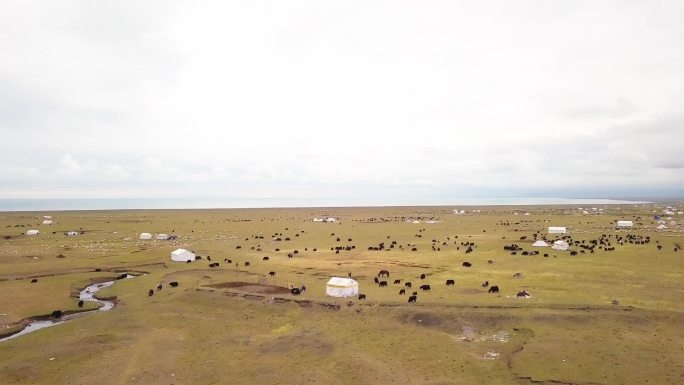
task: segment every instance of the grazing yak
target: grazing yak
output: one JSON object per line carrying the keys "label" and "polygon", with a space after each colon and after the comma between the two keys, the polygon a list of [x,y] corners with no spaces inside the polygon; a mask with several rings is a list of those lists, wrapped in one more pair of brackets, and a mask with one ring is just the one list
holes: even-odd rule
{"label": "grazing yak", "polygon": [[426,275],[425,274],[421,274],[420,277],[420,279],[425,279],[426,277]]}
{"label": "grazing yak", "polygon": [[399,279],[397,279],[392,283],[396,284],[400,284],[401,282],[401,280]]}
{"label": "grazing yak", "polygon": [[156,290],[160,290],[158,291],[162,290],[163,287],[162,284],[158,284],[156,288],[158,289]]}
{"label": "grazing yak", "polygon": [[37,283],[38,281],[39,280],[35,278],[31,280],[31,283]]}
{"label": "grazing yak", "polygon": [[152,296],[154,295],[154,291],[153,289],[149,289],[148,294],[148,296]]}
{"label": "grazing yak", "polygon": [[250,266],[250,262],[244,262],[244,266]]}
{"label": "grazing yak", "polygon": [[79,308],[82,308],[84,306],[84,302],[83,300],[79,300],[78,305]]}
{"label": "grazing yak", "polygon": [[405,289],[401,289],[399,292],[399,295],[405,295]]}
{"label": "grazing yak", "polygon": [[301,293],[301,289],[297,288],[292,288],[290,291],[291,294],[294,295],[300,295]]}
{"label": "grazing yak", "polygon": [[124,279],[126,278],[128,274],[126,273],[124,273],[120,275],[117,278],[117,280]]}
{"label": "grazing yak", "polygon": [[426,284],[425,285],[421,285],[420,288],[421,290],[425,291],[429,291],[431,289],[430,285]]}
{"label": "grazing yak", "polygon": [[518,291],[517,296],[519,298],[528,298],[532,296],[525,290],[523,290],[519,292]]}
{"label": "grazing yak", "polygon": [[275,276],[277,274],[273,271],[270,271],[268,274],[271,276]]}
{"label": "grazing yak", "polygon": [[379,283],[379,279],[376,277],[375,276],[374,281],[377,285]]}
{"label": "grazing yak", "polygon": [[415,303],[417,300],[417,296],[415,295],[413,295],[408,298],[408,303]]}
{"label": "grazing yak", "polygon": [[523,273],[521,272],[517,272],[513,274],[513,278],[521,278],[523,277]]}
{"label": "grazing yak", "polygon": [[61,310],[56,310],[51,313],[51,318],[61,318],[63,314]]}
{"label": "grazing yak", "polygon": [[366,294],[358,294],[358,300],[365,300],[366,298]]}
{"label": "grazing yak", "polygon": [[486,280],[482,283],[482,287],[485,288],[489,286],[489,282]]}
{"label": "grazing yak", "polygon": [[180,284],[176,281],[172,281],[174,282],[171,282],[170,281],[169,286],[174,287],[178,287],[179,285]]}
{"label": "grazing yak", "polygon": [[379,271],[377,276],[379,277],[384,276],[389,277],[390,275],[389,271],[387,270],[381,270]]}
{"label": "grazing yak", "polygon": [[499,291],[499,287],[495,285],[493,286],[491,286],[488,291],[490,293],[498,293]]}
{"label": "grazing yak", "polygon": [[462,263],[462,266],[465,267],[470,267],[473,265],[470,262],[466,261]]}
{"label": "grazing yak", "polygon": [[270,258],[267,256],[265,256],[261,259],[264,261],[268,261]]}
{"label": "grazing yak", "polygon": [[405,281],[404,286],[408,288],[412,287],[412,283],[409,281],[407,282],[406,283]]}
{"label": "grazing yak", "polygon": [[379,287],[383,287],[388,285],[387,282],[388,281],[380,281],[379,283]]}
{"label": "grazing yak", "polygon": [[453,279],[447,279],[446,281],[446,285],[448,286],[452,286],[455,285],[455,280]]}

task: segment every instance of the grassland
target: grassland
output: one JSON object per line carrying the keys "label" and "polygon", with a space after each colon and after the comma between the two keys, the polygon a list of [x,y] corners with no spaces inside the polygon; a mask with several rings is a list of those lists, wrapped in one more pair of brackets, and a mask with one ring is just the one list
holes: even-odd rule
{"label": "grassland", "polygon": [[[603,214],[584,215],[575,207],[480,207],[480,212],[457,216],[449,208],[427,207],[322,209],[184,210],[0,213],[0,335],[20,329],[29,317],[50,314],[53,310],[78,311],[75,293],[90,282],[133,271],[147,273],[100,291],[102,297],[116,296],[118,306],[111,311],[95,313],[0,344],[0,384],[445,384],[679,384],[684,382],[684,251],[673,250],[684,241],[683,228],[673,225],[659,233],[653,218],[654,205],[642,206],[607,206]],[[615,251],[598,250],[573,256],[566,252],[542,249],[548,255],[510,255],[502,246],[515,243],[530,251],[534,233],[544,234],[549,225],[567,226],[574,240],[590,240],[610,233]],[[325,283],[329,277],[350,274],[358,281],[367,301],[325,297]],[[220,287],[224,282],[244,282],[285,287],[307,285],[308,291],[298,298],[287,294],[262,294]],[[206,259],[188,264],[171,262],[169,252],[181,246],[222,265],[211,270]],[[409,305],[393,279],[433,286],[429,293],[418,293],[418,303]],[[175,241],[139,241],[140,232],[178,234]],[[652,238],[649,244],[617,244],[615,236],[630,234]],[[391,271],[389,287],[381,288],[372,281],[380,268]],[[616,232],[613,224],[616,219],[634,219],[636,229]],[[394,249],[370,252],[367,247],[397,241]],[[490,294],[481,284],[485,279],[501,288],[500,294]],[[339,223],[313,223],[312,217],[335,216]],[[42,215],[54,215],[54,225],[41,225]],[[461,242],[475,242],[474,252],[466,254]],[[533,298],[519,300],[515,294],[524,288]],[[31,227],[42,231],[37,237],[22,235]],[[166,284],[150,298],[147,291],[160,283]],[[66,237],[64,231],[83,230],[83,235]],[[333,247],[354,245],[354,250],[331,251]],[[454,287],[444,286],[445,279],[456,279]],[[420,224],[407,223],[406,218],[420,218]],[[470,269],[462,266],[463,260],[474,264]],[[165,285],[178,280],[178,289]],[[431,217],[440,222],[426,224]],[[512,278],[519,271],[524,278]]]}

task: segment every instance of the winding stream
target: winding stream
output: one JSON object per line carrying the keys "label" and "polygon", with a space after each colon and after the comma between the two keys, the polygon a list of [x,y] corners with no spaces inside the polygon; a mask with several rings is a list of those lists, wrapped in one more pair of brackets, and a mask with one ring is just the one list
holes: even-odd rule
{"label": "winding stream", "polygon": [[[83,300],[85,302],[94,302],[99,303],[103,306],[97,309],[66,315],[57,320],[39,320],[31,322],[23,329],[19,332],[0,339],[1,342],[16,338],[45,328],[61,324],[70,320],[81,317],[94,312],[111,310],[115,306],[115,302],[111,301],[106,301],[95,298],[95,294],[100,290],[111,286],[118,280],[113,280],[102,283],[93,284],[82,290],[79,294],[79,300]],[[128,274],[125,279],[135,278],[135,276]]]}

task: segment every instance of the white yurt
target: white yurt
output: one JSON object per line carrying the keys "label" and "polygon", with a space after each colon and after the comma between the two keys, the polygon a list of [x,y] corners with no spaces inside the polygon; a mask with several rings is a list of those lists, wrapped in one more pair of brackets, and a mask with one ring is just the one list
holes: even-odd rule
{"label": "white yurt", "polygon": [[54,222],[51,220],[45,219],[47,220],[43,220],[42,223],[44,225],[50,225]]}
{"label": "white yurt", "polygon": [[662,230],[667,229],[667,226],[663,225],[665,224],[660,224],[657,228],[658,230]]}
{"label": "white yurt", "polygon": [[320,218],[315,218],[314,217],[313,222],[324,222],[324,219]]}
{"label": "white yurt", "polygon": [[69,231],[65,234],[68,236],[76,236],[80,234],[76,231]]}
{"label": "white yurt", "polygon": [[45,219],[52,219],[52,216],[46,215],[42,217]]}
{"label": "white yurt", "polygon": [[148,240],[152,239],[152,234],[150,233],[141,233],[139,237],[140,240]]}
{"label": "white yurt", "polygon": [[555,250],[566,251],[569,249],[569,245],[566,241],[560,240],[558,240],[553,243],[552,248],[553,249]]}
{"label": "white yurt", "polygon": [[39,234],[39,230],[31,229],[29,230],[27,230],[26,235],[37,235]]}
{"label": "white yurt", "polygon": [[417,220],[414,220],[410,223],[416,224],[420,224],[421,222]]}
{"label": "white yurt", "polygon": [[548,233],[551,234],[566,234],[567,232],[567,231],[566,227],[565,227],[552,226],[548,227]]}
{"label": "white yurt", "polygon": [[620,228],[629,228],[633,227],[633,221],[623,220],[621,220],[617,222],[617,227]]}
{"label": "white yurt", "polygon": [[548,243],[542,240],[537,240],[531,245],[534,247],[547,247],[549,246]]}
{"label": "white yurt", "polygon": [[664,214],[667,215],[674,215],[676,214],[672,211],[666,210],[668,211],[664,211]]}
{"label": "white yurt", "polygon": [[171,255],[171,259],[174,261],[182,262],[193,261],[196,259],[196,255],[190,251],[180,248],[170,253],[172,254]]}
{"label": "white yurt", "polygon": [[332,277],[326,284],[326,295],[334,297],[349,297],[354,296],[358,294],[358,282],[353,279],[349,278]]}
{"label": "white yurt", "polygon": [[167,234],[163,234],[164,233],[160,234],[157,234],[156,239],[157,240],[168,240],[169,236]]}
{"label": "white yurt", "polygon": [[329,217],[325,219],[325,222],[329,223],[336,222],[337,222],[336,218],[330,217]]}

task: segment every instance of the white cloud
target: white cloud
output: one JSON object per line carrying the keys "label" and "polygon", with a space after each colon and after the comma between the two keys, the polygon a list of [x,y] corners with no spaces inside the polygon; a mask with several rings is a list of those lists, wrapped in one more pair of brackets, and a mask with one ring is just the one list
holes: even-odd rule
{"label": "white cloud", "polygon": [[684,8],[679,2],[549,3],[545,1],[507,2],[286,2],[88,2],[9,1],[0,15],[0,148],[0,196],[190,196],[232,194],[255,196],[322,195],[337,191],[343,196],[439,193],[461,195],[543,191],[624,190],[644,185],[659,189],[682,189],[676,182],[684,176],[682,112],[684,76],[684,29],[677,17]]}

